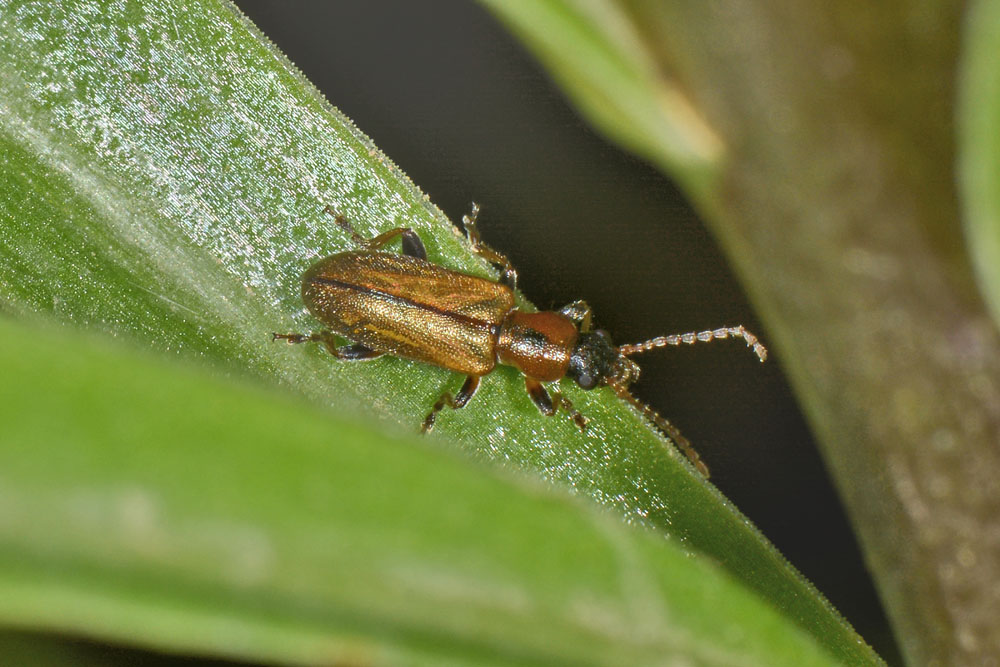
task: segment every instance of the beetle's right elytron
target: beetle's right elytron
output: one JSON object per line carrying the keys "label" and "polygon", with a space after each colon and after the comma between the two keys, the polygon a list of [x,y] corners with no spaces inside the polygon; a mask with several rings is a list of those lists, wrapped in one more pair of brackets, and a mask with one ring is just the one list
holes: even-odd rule
{"label": "beetle's right elytron", "polygon": [[[576,301],[557,311],[525,312],[515,307],[516,272],[507,257],[482,243],[476,224],[479,207],[473,202],[471,214],[462,218],[473,250],[502,271],[499,282],[460,273],[429,262],[421,238],[410,228],[395,228],[367,241],[359,236],[344,217],[328,207],[324,209],[361,249],[334,254],[317,262],[306,271],[302,280],[302,298],[309,311],[329,329],[307,335],[292,333],[272,335],[290,343],[321,342],[339,360],[365,360],[388,354],[436,365],[468,376],[455,397],[445,391],[422,423],[422,431],[429,431],[445,404],[456,410],[466,405],[478,389],[481,377],[491,372],[498,363],[513,366],[524,375],[527,393],[540,411],[550,417],[560,408],[566,411],[582,431],[588,422],[559,391],[542,385],[568,376],[586,391],[604,384],[639,410],[670,437],[705,476],[709,471],[687,439],[667,420],[633,396],[627,387],[639,377],[640,367],[629,356],[656,348],[736,337],[744,340],[764,362],[767,349],[743,325],[655,338],[641,343],[615,346],[604,330],[591,331],[591,308],[583,301]],[[404,254],[383,252],[381,248],[399,235]],[[352,344],[338,345],[337,336],[348,339]]]}

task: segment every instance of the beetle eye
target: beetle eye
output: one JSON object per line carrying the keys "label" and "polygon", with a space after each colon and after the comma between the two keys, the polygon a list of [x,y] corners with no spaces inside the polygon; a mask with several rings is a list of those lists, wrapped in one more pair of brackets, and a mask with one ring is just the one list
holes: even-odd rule
{"label": "beetle eye", "polygon": [[577,376],[576,381],[580,387],[586,390],[592,389],[596,386],[597,382],[595,377],[587,373],[582,373]]}

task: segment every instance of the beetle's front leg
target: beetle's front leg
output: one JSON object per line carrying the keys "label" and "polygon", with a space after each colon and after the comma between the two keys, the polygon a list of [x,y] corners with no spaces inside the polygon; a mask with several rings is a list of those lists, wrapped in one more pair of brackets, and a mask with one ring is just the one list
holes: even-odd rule
{"label": "beetle's front leg", "polygon": [[463,216],[463,223],[466,233],[474,252],[496,266],[501,270],[500,282],[512,289],[516,289],[517,272],[507,257],[486,244],[482,241],[477,224],[477,219],[480,208],[478,204],[473,201],[471,210],[468,215]]}
{"label": "beetle's front leg", "polygon": [[559,312],[577,324],[578,329],[582,333],[588,333],[591,328],[592,309],[586,301],[581,300],[577,300],[563,307]]}
{"label": "beetle's front leg", "polygon": [[550,394],[540,382],[525,376],[525,386],[530,397],[540,412],[547,416],[553,416],[557,409],[561,408],[568,413],[581,431],[585,430],[589,420],[574,408],[571,402],[559,392],[554,390]]}
{"label": "beetle's front leg", "polygon": [[305,334],[289,333],[285,334],[273,333],[272,340],[284,340],[290,344],[298,344],[312,342],[321,342],[333,356],[342,360],[357,361],[375,358],[383,354],[363,345],[355,343],[338,347],[335,335],[331,332],[326,330],[317,333]]}
{"label": "beetle's front leg", "polygon": [[453,398],[450,392],[444,392],[434,405],[431,412],[427,416],[422,424],[421,431],[425,433],[432,429],[436,419],[437,414],[447,405],[451,408],[456,410],[465,406],[474,395],[479,388],[481,377],[474,375],[469,375],[466,379],[456,396]]}

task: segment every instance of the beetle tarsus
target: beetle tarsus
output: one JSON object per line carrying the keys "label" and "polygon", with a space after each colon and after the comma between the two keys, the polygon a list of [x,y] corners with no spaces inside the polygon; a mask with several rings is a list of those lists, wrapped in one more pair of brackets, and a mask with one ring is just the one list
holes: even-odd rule
{"label": "beetle tarsus", "polygon": [[343,215],[328,205],[324,207],[323,211],[334,218],[337,225],[349,233],[354,244],[361,247],[365,244],[365,240],[361,235],[356,232],[351,224],[344,215]]}
{"label": "beetle tarsus", "polygon": [[319,339],[315,338],[316,334],[308,335],[293,333],[272,333],[272,342],[279,340],[283,340],[290,344],[299,344],[307,342],[311,342]]}
{"label": "beetle tarsus", "polygon": [[456,410],[464,407],[475,394],[479,387],[481,376],[469,375],[466,379],[456,396],[453,397],[450,392],[444,392],[435,403],[431,411],[425,418],[421,427],[421,433],[427,433],[432,429],[436,420],[437,415],[446,405],[452,409]]}
{"label": "beetle tarsus", "polygon": [[560,408],[567,413],[581,431],[585,430],[589,420],[573,407],[572,402],[557,390],[548,390],[536,379],[525,376],[525,388],[532,401],[542,414],[552,417]]}
{"label": "beetle tarsus", "polygon": [[581,432],[586,430],[589,419],[575,409],[571,401],[558,391],[550,391],[555,407],[564,410],[570,416]]}
{"label": "beetle tarsus", "polygon": [[335,335],[328,330],[316,333],[308,334],[289,333],[285,334],[272,333],[272,341],[284,340],[289,344],[299,344],[313,342],[322,342],[330,354],[341,360],[354,361],[368,360],[381,356],[382,353],[360,344],[355,343],[338,347]]}
{"label": "beetle tarsus", "polygon": [[425,418],[421,426],[421,433],[424,434],[430,432],[433,428],[434,423],[436,418],[436,412],[430,412]]}
{"label": "beetle tarsus", "polygon": [[517,277],[517,272],[507,257],[483,242],[477,224],[477,220],[480,207],[476,202],[472,202],[470,213],[462,218],[464,229],[474,252],[501,270],[500,282],[512,289],[516,289]]}

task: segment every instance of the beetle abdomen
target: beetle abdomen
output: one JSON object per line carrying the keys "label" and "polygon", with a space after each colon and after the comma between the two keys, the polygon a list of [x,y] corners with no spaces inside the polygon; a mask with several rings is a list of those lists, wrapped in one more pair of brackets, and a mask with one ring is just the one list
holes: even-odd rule
{"label": "beetle abdomen", "polygon": [[424,362],[472,375],[487,374],[495,366],[495,347],[501,323],[514,306],[513,292],[504,285],[453,271],[410,256],[373,251],[337,253],[314,264],[303,276],[302,297],[311,313],[336,333],[380,352]]}

